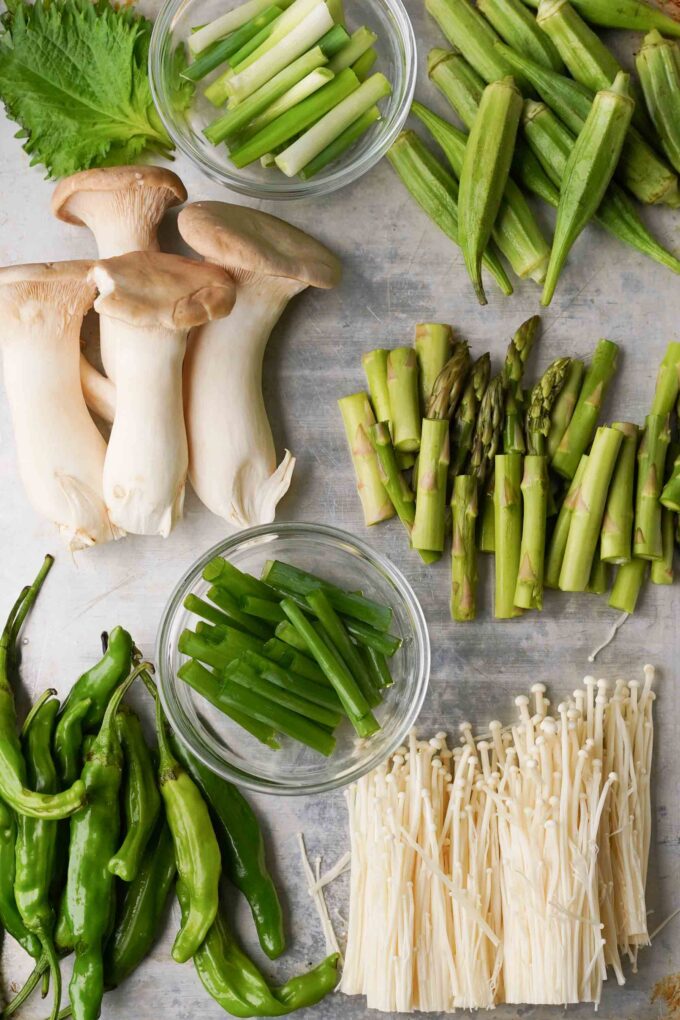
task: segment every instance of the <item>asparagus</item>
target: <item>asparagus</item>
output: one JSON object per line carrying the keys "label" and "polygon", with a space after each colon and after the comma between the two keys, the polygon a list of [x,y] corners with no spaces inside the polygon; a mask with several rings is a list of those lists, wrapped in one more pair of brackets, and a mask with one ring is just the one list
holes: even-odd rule
{"label": "asparagus", "polygon": [[435,382],[451,355],[453,344],[453,331],[451,325],[438,323],[418,323],[415,329],[415,339],[414,344],[418,366],[419,389],[421,413],[425,417],[426,407]]}
{"label": "asparagus", "polygon": [[549,546],[545,567],[544,583],[547,587],[558,588],[573,512],[580,499],[582,479],[584,474],[588,459],[587,455],[583,455],[564,499],[557,518]]}
{"label": "asparagus", "polygon": [[495,477],[492,471],[486,482],[482,498],[481,519],[478,542],[480,551],[486,553],[495,553]]}
{"label": "asparagus", "polygon": [[[438,227],[458,246],[459,240],[457,199],[458,195],[458,186],[455,178],[444,169],[412,131],[403,131],[388,151],[387,156],[398,175],[415,200]],[[482,260],[504,294],[511,295],[513,289],[495,248],[489,245]]]}
{"label": "asparagus", "polygon": [[604,595],[609,589],[609,564],[601,559],[600,550],[600,545],[598,544],[594,556],[590,576],[586,588],[586,592],[597,595]]}
{"label": "asparagus", "polygon": [[559,583],[560,589],[564,591],[584,591],[588,583],[596,548],[602,525],[607,495],[623,436],[620,431],[605,426],[597,430],[581,482],[580,496],[573,510]]}
{"label": "asparagus", "polygon": [[622,433],[623,438],[607,500],[601,534],[601,557],[603,561],[619,565],[627,562],[631,559],[635,492],[634,480],[639,430],[637,425],[627,422],[613,422],[612,427]]}
{"label": "asparagus", "polygon": [[670,342],[668,346],[663,360],[658,371],[654,398],[651,410],[652,414],[662,415],[671,413],[680,393],[680,342]]}
{"label": "asparagus", "polygon": [[495,527],[495,618],[500,619],[509,619],[519,615],[520,610],[515,607],[515,592],[519,573],[522,526],[522,505],[521,486],[523,457],[517,453],[500,454],[495,457],[494,523]]}
{"label": "asparagus", "polygon": [[364,392],[339,399],[338,403],[343,419],[347,439],[350,449],[366,525],[369,526],[394,516],[394,510],[382,483],[378,461],[368,436],[368,430],[376,422],[367,396]]}
{"label": "asparagus", "polygon": [[559,474],[568,479],[573,477],[579,464],[581,457],[588,447],[594,435],[603,401],[617,367],[618,345],[610,340],[601,340],[598,344],[589,367],[571,420],[552,459],[552,467]]}
{"label": "asparagus", "polygon": [[661,518],[662,548],[662,557],[651,564],[651,582],[658,585],[672,585],[674,578],[675,529],[675,514],[667,508],[663,506]]}
{"label": "asparagus", "polygon": [[618,568],[609,601],[609,606],[631,615],[635,610],[641,589],[646,577],[648,564],[645,560],[634,557],[629,561]]}
{"label": "asparagus", "polygon": [[[369,390],[369,394],[377,422],[387,422],[392,436],[390,400],[387,379],[387,364],[389,351],[385,349],[377,349],[363,355],[362,362]],[[396,451],[396,457],[399,470],[403,470],[412,465],[415,455]]]}
{"label": "asparagus", "polygon": [[504,419],[505,389],[505,377],[502,373],[491,380],[482,399],[471,448],[470,463],[470,471],[477,479],[480,485],[484,484],[490,474],[500,442]]}
{"label": "asparagus", "polygon": [[449,476],[454,477],[461,473],[468,459],[472,445],[474,431],[481,403],[489,383],[490,371],[490,355],[487,351],[472,366],[464,392],[452,421],[452,452]]}
{"label": "asparagus", "polygon": [[478,482],[472,475],[457,475],[454,480],[452,504],[452,525],[453,529],[452,560],[451,617],[457,621],[466,621],[474,619],[476,615],[476,595],[478,578],[476,550],[476,525],[478,513]]}
{"label": "asparagus", "polygon": [[409,535],[415,518],[415,496],[398,466],[396,453],[393,446],[387,422],[379,422],[370,427],[368,433],[371,444],[376,454],[382,483],[400,520],[404,525]]}
{"label": "asparagus", "polygon": [[449,458],[449,426],[448,419],[433,419],[425,418],[422,423],[422,439],[420,452],[415,517],[411,535],[412,544],[415,549],[433,552],[443,552],[445,540],[446,498]]}
{"label": "asparagus", "polygon": [[665,508],[669,509],[680,514],[680,455],[677,455],[674,461],[670,477],[664,487],[661,496],[661,502]]}
{"label": "asparagus", "polygon": [[503,449],[507,453],[523,453],[525,449],[523,422],[523,403],[521,384],[525,366],[534,344],[541,318],[535,315],[523,323],[516,332],[508,345],[503,371],[505,383],[505,419]]}
{"label": "asparagus", "polygon": [[528,449],[531,454],[545,456],[547,452],[547,443],[551,425],[551,416],[552,410],[563,389],[568,376],[571,363],[571,358],[559,358],[552,363],[532,390],[531,398],[527,412],[526,425],[526,432]]}
{"label": "asparagus", "polygon": [[662,505],[660,501],[670,438],[670,415],[666,413],[654,413],[646,416],[644,430],[638,453],[638,470],[635,507],[633,553],[638,558],[648,560],[662,559],[663,547],[661,527],[661,513]]}
{"label": "asparagus", "polygon": [[390,419],[395,450],[407,453],[414,453],[420,448],[420,406],[418,398],[418,364],[415,352],[412,347],[397,347],[387,355],[387,389],[390,400]]}
{"label": "asparagus", "polygon": [[547,455],[551,461],[572,418],[581,388],[585,371],[584,362],[578,359],[570,359],[569,365],[563,387],[552,407],[550,425],[547,440]]}
{"label": "asparagus", "polygon": [[425,417],[433,419],[444,419],[450,421],[459,403],[469,371],[471,363],[468,344],[464,341],[455,341],[453,353],[435,380],[427,402]]}

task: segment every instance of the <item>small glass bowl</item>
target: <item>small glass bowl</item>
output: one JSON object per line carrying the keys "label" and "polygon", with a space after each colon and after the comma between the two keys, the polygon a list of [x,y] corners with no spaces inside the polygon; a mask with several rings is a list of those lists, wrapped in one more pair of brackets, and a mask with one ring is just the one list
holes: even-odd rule
{"label": "small glass bowl", "polygon": [[[359,540],[333,527],[289,523],[258,527],[241,532],[209,549],[188,571],[175,588],[164,611],[158,635],[156,657],[162,703],[172,727],[191,752],[218,775],[245,788],[271,794],[298,795],[325,792],[353,782],[385,760],[403,743],[419,714],[427,689],[430,665],[430,645],[424,614],[410,585],[390,561]],[[386,691],[382,704],[374,711],[382,728],[368,740],[358,741],[349,722],[344,720],[336,732],[337,747],[329,759],[284,736],[280,737],[281,749],[276,752],[261,744],[177,677],[177,670],[185,658],[178,650],[178,640],[183,628],[195,625],[197,618],[182,605],[189,592],[203,597],[210,585],[201,578],[204,567],[214,556],[222,556],[242,570],[259,577],[266,560],[275,558],[287,561],[348,590],[361,590],[365,595],[393,608],[392,632],[403,640],[402,646],[389,662],[395,684]]]}
{"label": "small glass bowl", "polygon": [[415,88],[417,64],[415,35],[402,0],[351,0],[347,5],[349,31],[365,24],[377,34],[378,59],[373,69],[387,75],[393,89],[391,96],[381,102],[382,119],[366,132],[350,150],[308,181],[286,178],[277,168],[262,168],[258,162],[241,170],[231,165],[225,145],[213,146],[202,133],[202,129],[220,113],[202,96],[200,85],[188,111],[178,112],[173,103],[174,55],[178,45],[185,43],[192,26],[204,24],[225,13],[224,0],[167,0],[155,22],[150,43],[149,68],[151,87],[156,108],[168,132],[178,148],[211,179],[240,194],[260,199],[281,200],[326,195],[358,179],[380,160],[397,137],[408,115]]}

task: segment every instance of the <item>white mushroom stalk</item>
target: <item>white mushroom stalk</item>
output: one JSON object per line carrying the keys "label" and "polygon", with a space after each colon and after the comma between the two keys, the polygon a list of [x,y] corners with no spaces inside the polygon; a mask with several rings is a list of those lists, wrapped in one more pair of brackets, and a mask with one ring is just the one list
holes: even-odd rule
{"label": "white mushroom stalk", "polygon": [[110,540],[120,534],[110,523],[103,496],[102,481],[106,445],[89,414],[81,389],[79,370],[80,332],[83,316],[92,303],[96,289],[87,279],[91,264],[83,261],[10,267],[0,270],[0,322],[4,380],[11,412],[21,477],[30,501],[38,513],[55,522],[72,551]]}
{"label": "white mushroom stalk", "polygon": [[330,288],[340,280],[340,266],[335,256],[315,239],[275,217],[255,210],[209,201],[184,207],[177,222],[184,240],[209,261],[219,264],[234,278],[237,286],[236,304],[230,316],[221,322],[208,324],[191,337],[184,372],[185,409],[190,455],[189,477],[198,496],[209,509],[238,528],[273,522],[277,505],[289,487],[295,460],[288,451],[277,468],[276,450],[262,394],[262,361],[269,336],[289,300],[308,286]]}
{"label": "white mushroom stalk", "polygon": [[[89,228],[95,237],[100,259],[111,258],[134,251],[158,250],[157,230],[167,208],[186,201],[187,195],[181,180],[172,171],[152,166],[121,166],[83,171],[61,181],[55,189],[52,199],[52,213],[64,222]],[[115,380],[115,360],[114,343],[105,328],[100,337],[102,363],[108,377]],[[87,376],[87,368],[83,366],[83,372]]]}
{"label": "white mushroom stalk", "polygon": [[543,683],[532,686],[532,697],[517,696],[518,721],[508,728],[493,720],[486,735],[474,739],[470,723],[461,725],[461,746],[450,750],[443,733],[426,742],[410,736],[409,745],[347,792],[352,860],[348,936],[341,990],[348,994],[365,994],[369,1008],[397,1012],[490,1008],[501,1003],[560,1005],[583,1002],[599,1003],[608,965],[623,984],[623,955],[635,966],[639,946],[649,944],[645,890],[651,831],[650,781],[653,740],[653,667],[644,666],[644,682],[617,680],[615,687],[592,677],[551,715]]}
{"label": "white mushroom stalk", "polygon": [[218,267],[167,254],[137,252],[96,263],[90,274],[100,293],[94,304],[116,345],[117,379],[115,414],[104,465],[103,490],[110,517],[118,526],[133,534],[157,534],[166,537],[182,513],[188,462],[188,452],[182,400],[182,368],[189,329],[229,313],[233,305],[235,288],[229,276]]}

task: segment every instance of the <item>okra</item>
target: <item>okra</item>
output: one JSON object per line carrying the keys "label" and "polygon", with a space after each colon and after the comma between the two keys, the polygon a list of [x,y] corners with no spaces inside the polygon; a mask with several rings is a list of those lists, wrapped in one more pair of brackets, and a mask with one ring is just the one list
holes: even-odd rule
{"label": "okra", "polygon": [[487,303],[481,277],[482,256],[489,242],[508,179],[522,107],[522,98],[512,76],[488,85],[484,92],[466,144],[460,180],[459,208],[460,216],[460,242],[467,269],[481,305]]}
{"label": "okra", "polygon": [[[456,245],[460,247],[458,211],[458,183],[431,154],[413,131],[404,131],[399,136],[386,155],[398,175],[415,200],[432,220]],[[507,295],[512,294],[513,289],[494,246],[488,246],[483,258],[484,264],[496,281],[502,292]]]}
{"label": "okra", "polygon": [[[540,0],[537,16],[537,23],[552,40],[569,71],[575,80],[593,92],[601,91],[609,87],[623,68],[608,48],[567,0]],[[645,110],[643,99],[637,83],[632,82],[630,88],[631,95],[635,101],[633,121],[637,127],[650,141],[654,142],[654,131]]]}
{"label": "okra", "polygon": [[[512,178],[508,179],[492,235],[500,250],[509,260],[514,272],[521,278],[530,277],[538,283],[543,282],[548,264],[550,249],[523,194]],[[422,121],[444,153],[455,176],[459,178],[462,171],[467,135],[447,122],[418,102],[414,102],[410,111]]]}
{"label": "okra", "polygon": [[[635,128],[631,127],[625,142],[616,179],[644,204],[663,203],[675,208],[680,204],[680,194],[677,176],[645,140]],[[503,44],[498,44],[508,62],[519,72],[523,73],[544,101],[570,129],[573,133],[579,135],[592,104],[593,95],[590,91],[567,77],[556,73],[518,54]]]}
{"label": "okra", "polygon": [[542,298],[542,305],[550,304],[561,270],[576,239],[597,210],[611,181],[619,159],[634,107],[634,102],[629,93],[629,76],[620,71],[611,87],[597,93],[589,114],[569,156],[562,182],[552,251]]}
{"label": "okra", "polygon": [[[428,75],[437,86],[468,130],[474,121],[484,89],[484,82],[459,52],[435,48],[431,50],[428,56]],[[559,195],[532,152],[522,139],[517,138],[513,161],[513,171],[524,186],[550,204],[556,207]]]}
{"label": "okra", "polygon": [[564,72],[564,63],[556,47],[550,38],[539,26],[535,17],[521,0],[477,0],[477,6],[503,40],[517,51],[546,66],[560,72]]}
{"label": "okra", "polygon": [[665,153],[674,168],[680,171],[680,65],[676,43],[663,39],[659,32],[655,30],[645,36],[642,47],[636,58],[636,66],[641,82],[646,104]]}
{"label": "okra", "polygon": [[[572,6],[576,8],[583,18],[591,24],[605,28],[634,30],[646,32],[656,29],[668,36],[680,37],[680,22],[665,14],[660,10],[644,0],[571,0]],[[528,5],[534,8],[538,7],[538,0],[524,0]]]}
{"label": "okra", "polygon": [[[680,273],[680,260],[660,244],[650,233],[638,215],[635,205],[625,192],[616,182],[612,181],[593,219],[614,237],[676,273]],[[525,100],[522,124],[525,138],[545,172],[557,186],[556,194],[563,178],[569,156],[575,143],[575,137],[569,130],[544,103]]]}
{"label": "okra", "polygon": [[495,44],[501,40],[492,27],[468,0],[426,0],[426,9],[436,21],[451,45],[459,49],[467,61],[488,85],[513,73],[503,55],[497,48]]}

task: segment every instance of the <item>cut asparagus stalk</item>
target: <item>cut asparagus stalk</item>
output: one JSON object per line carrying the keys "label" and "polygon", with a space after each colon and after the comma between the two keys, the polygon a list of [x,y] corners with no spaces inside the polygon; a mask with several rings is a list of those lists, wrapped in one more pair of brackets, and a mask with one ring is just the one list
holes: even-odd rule
{"label": "cut asparagus stalk", "polygon": [[390,419],[395,450],[405,452],[417,452],[420,446],[421,420],[418,393],[418,372],[416,354],[413,348],[395,348],[389,352],[387,360],[387,382],[390,404]]}
{"label": "cut asparagus stalk", "polygon": [[521,487],[523,458],[519,453],[499,454],[495,459],[494,517],[495,535],[495,599],[494,614],[497,619],[510,619],[519,615],[520,611],[515,605],[515,594],[519,572],[522,529],[522,504]]}
{"label": "cut asparagus stalk", "polygon": [[647,574],[648,561],[634,557],[629,562],[622,565],[618,568],[608,604],[612,608],[631,614],[635,611],[638,599]]}
{"label": "cut asparagus stalk", "polygon": [[571,420],[562,438],[552,461],[552,467],[558,473],[569,480],[573,477],[580,462],[581,457],[588,447],[594,435],[604,398],[617,367],[618,345],[610,340],[600,340],[597,346],[586,374],[579,398]]}
{"label": "cut asparagus stalk", "polygon": [[680,513],[680,453],[674,460],[670,477],[663,489],[661,496],[661,502],[663,506],[677,513]]}
{"label": "cut asparagus stalk", "polygon": [[537,24],[535,16],[528,11],[522,0],[478,0],[478,7],[502,39],[517,52],[523,53],[535,61],[559,72],[564,72],[564,64],[554,44],[546,33]]}
{"label": "cut asparagus stalk", "polygon": [[480,357],[472,367],[467,384],[452,423],[452,448],[450,474],[453,478],[462,473],[471,451],[475,427],[481,403],[489,383],[490,371],[490,356],[488,352]]}
{"label": "cut asparagus stalk", "polygon": [[446,524],[446,494],[448,474],[449,454],[448,419],[426,419],[422,423],[422,434],[420,452],[415,517],[411,535],[412,546],[416,549],[442,553],[444,548]]}
{"label": "cut asparagus stalk", "polygon": [[667,508],[663,506],[661,514],[662,554],[661,558],[652,562],[650,575],[652,583],[659,585],[672,585],[674,580],[675,529],[675,514]]}
{"label": "cut asparagus stalk", "polygon": [[[377,422],[387,422],[392,436],[390,399],[387,381],[387,364],[389,351],[385,349],[377,349],[363,355],[362,360],[370,397]],[[404,470],[413,464],[415,455],[403,452],[395,451],[397,464],[400,471]]]}
{"label": "cut asparagus stalk", "polygon": [[451,325],[438,323],[418,323],[415,328],[415,337],[414,344],[418,366],[418,375],[421,413],[424,418],[428,399],[432,391],[435,381],[447,362],[451,354],[453,342],[453,331]]}
{"label": "cut asparagus stalk", "polygon": [[495,477],[492,471],[487,480],[482,498],[481,519],[478,542],[480,552],[491,554],[495,553]]}
{"label": "cut asparagus stalk", "polygon": [[371,48],[355,61],[351,66],[359,81],[365,81],[377,61],[378,55],[375,49]]}
{"label": "cut asparagus stalk", "polygon": [[543,594],[548,492],[548,480],[547,461],[545,455],[529,455],[524,458],[524,470],[521,484],[523,517],[519,565],[514,596],[514,604],[520,608],[541,610],[543,606]]}
{"label": "cut asparagus stalk", "polygon": [[599,544],[593,559],[593,563],[588,583],[586,587],[586,592],[590,594],[603,595],[607,593],[610,587],[609,564],[601,560]]}
{"label": "cut asparagus stalk", "polygon": [[650,413],[658,415],[670,414],[678,398],[680,391],[680,343],[671,341],[668,345],[665,355],[658,372],[654,398]]}
{"label": "cut asparagus stalk", "polygon": [[[223,15],[219,18],[190,34],[188,44],[191,53],[195,56],[205,51],[211,44],[228,36],[254,20],[271,6],[271,0],[250,0]],[[281,9],[290,5],[284,1],[277,4]]]}
{"label": "cut asparagus stalk", "polygon": [[503,442],[503,451],[507,453],[523,453],[526,448],[524,433],[524,403],[521,385],[526,363],[536,340],[541,317],[535,315],[524,322],[514,334],[507,348],[503,371],[505,394],[505,412]]}
{"label": "cut asparagus stalk", "polygon": [[582,481],[588,459],[587,455],[583,455],[559,511],[549,546],[546,560],[544,582],[546,587],[558,589],[570,528],[573,512],[580,499]]}
{"label": "cut asparagus stalk", "polygon": [[[398,175],[415,200],[438,227],[459,247],[459,237],[457,200],[458,192],[457,181],[436,160],[413,131],[403,131],[386,155]],[[509,295],[514,291],[494,246],[486,249],[483,262],[504,294]]]}
{"label": "cut asparagus stalk", "polygon": [[[230,154],[232,162],[239,168],[246,166],[270,152],[275,152],[309,126],[315,123],[330,110],[359,87],[358,80],[352,71],[347,69],[332,79],[318,91],[283,114]],[[238,113],[239,107],[233,113]]]}
{"label": "cut asparagus stalk", "polygon": [[[493,28],[468,0],[426,0],[426,9],[435,20],[452,46],[460,50],[466,60],[481,77],[488,84],[513,74],[508,63],[496,45],[500,40]],[[525,82],[516,75],[518,85],[522,87]]]}
{"label": "cut asparagus stalk", "polygon": [[633,550],[634,556],[641,559],[657,560],[663,557],[663,548],[661,526],[661,505],[660,500],[670,439],[670,414],[649,414],[645,420],[645,427],[638,453],[638,470],[636,494]]}
{"label": "cut asparagus stalk", "polygon": [[496,454],[500,444],[504,421],[505,391],[505,378],[503,372],[490,381],[481,402],[473,439],[470,458],[470,471],[477,479],[482,487],[492,471]]}
{"label": "cut asparagus stalk", "polygon": [[400,519],[409,534],[415,518],[415,496],[404,476],[399,469],[387,422],[383,421],[371,426],[368,431],[369,438],[377,457],[382,483]]}
{"label": "cut asparagus stalk", "polygon": [[585,371],[584,362],[578,359],[571,359],[563,387],[552,408],[550,426],[547,439],[547,456],[552,460],[573,415],[579,396]]}
{"label": "cut asparagus stalk", "polygon": [[242,144],[254,137],[264,128],[307,98],[317,92],[334,78],[333,73],[326,67],[320,67],[310,73],[276,100],[261,114],[253,118],[244,132],[238,136],[240,144]]}
{"label": "cut asparagus stalk", "polygon": [[435,380],[427,402],[425,417],[433,419],[451,419],[457,407],[464,388],[471,364],[468,344],[464,341],[456,340],[454,345],[452,354]]}
{"label": "cut asparagus stalk", "polygon": [[209,142],[216,145],[239,132],[256,116],[303,78],[327,62],[327,58],[322,49],[317,46],[292,63],[237,107],[228,111],[202,130]]}
{"label": "cut asparagus stalk", "polygon": [[[515,274],[521,278],[530,278],[539,283],[543,282],[548,263],[550,249],[524,196],[514,181],[510,177],[506,184],[504,196],[491,234],[501,251],[509,261]],[[467,136],[418,102],[414,102],[410,110],[423,122],[443,151],[455,176],[459,178],[462,168]]]}
{"label": "cut asparagus stalk", "polygon": [[614,422],[611,427],[624,434],[607,500],[601,534],[601,554],[602,561],[619,565],[631,560],[634,513],[635,489],[634,481],[639,433],[638,425],[626,422]]}
{"label": "cut asparagus stalk", "polygon": [[288,177],[294,176],[332,142],[359,117],[370,109],[383,98],[391,94],[392,88],[385,75],[378,73],[373,75],[323,117],[277,157],[276,164]]}
{"label": "cut asparagus stalk", "polygon": [[363,26],[353,32],[348,43],[337,53],[329,64],[330,70],[334,73],[338,73],[345,68],[351,66],[371,48],[377,40],[377,34]]}
{"label": "cut asparagus stalk", "polygon": [[565,384],[569,371],[571,359],[567,358],[559,358],[552,363],[532,390],[526,417],[526,427],[527,445],[529,453],[536,455],[545,455],[547,450],[547,442],[551,424],[551,418],[552,410]]}
{"label": "cut asparagus stalk", "polygon": [[226,61],[248,41],[258,35],[260,31],[270,25],[281,13],[282,8],[278,6],[270,6],[227,38],[215,42],[205,50],[194,60],[180,72],[180,77],[196,82],[202,79]]}
{"label": "cut asparagus stalk", "polygon": [[299,175],[302,180],[309,180],[331,163],[338,159],[354,145],[356,141],[372,127],[382,116],[379,107],[374,106],[363,114],[339,135],[300,171]]}
{"label": "cut asparagus stalk", "polygon": [[478,482],[472,475],[457,475],[454,480],[452,504],[452,568],[451,617],[457,621],[466,621],[474,619],[476,615],[476,598],[478,578],[477,564],[476,531],[478,512]]}
{"label": "cut asparagus stalk", "polygon": [[351,451],[359,495],[363,509],[365,522],[368,527],[394,516],[394,509],[381,481],[379,464],[375,453],[368,437],[368,430],[376,422],[367,396],[364,392],[339,399],[338,403],[343,419],[347,440]]}
{"label": "cut asparagus stalk", "polygon": [[580,496],[573,510],[559,583],[560,589],[564,591],[584,591],[588,584],[594,556],[601,530],[608,491],[624,434],[615,429],[604,427],[598,429],[591,449],[581,483]]}

